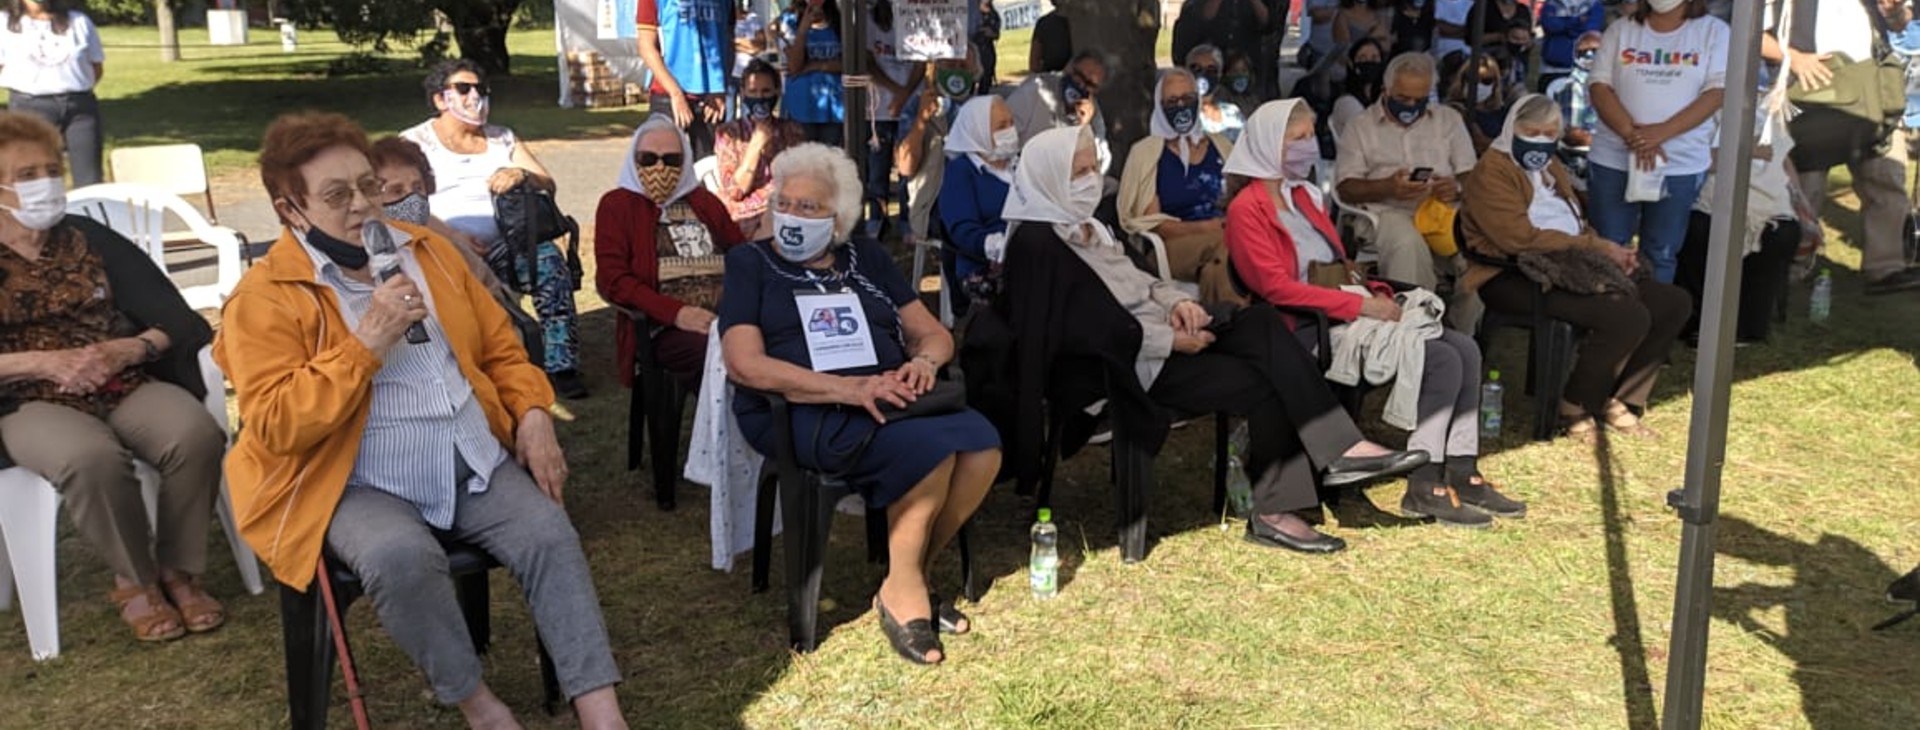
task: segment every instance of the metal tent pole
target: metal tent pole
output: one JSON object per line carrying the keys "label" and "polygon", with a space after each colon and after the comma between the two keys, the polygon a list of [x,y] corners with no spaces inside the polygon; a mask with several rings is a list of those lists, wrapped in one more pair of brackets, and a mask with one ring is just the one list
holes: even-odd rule
{"label": "metal tent pole", "polygon": [[[1477,98],[1473,93],[1478,83],[1480,62],[1484,54],[1484,35],[1482,31],[1490,2],[1476,2],[1470,10],[1466,38],[1470,51],[1468,63],[1462,72],[1467,80],[1462,90],[1467,100],[1471,101]],[[1436,92],[1442,103],[1446,103],[1450,85],[1455,79],[1441,78]]]}
{"label": "metal tent pole", "polygon": [[[842,0],[840,6],[842,19],[841,27],[844,109],[843,151],[854,161],[859,172],[859,179],[864,182],[867,178],[870,152],[867,142],[872,135],[868,108],[871,96],[866,50],[868,6],[867,0]],[[860,197],[865,198],[863,189]]]}
{"label": "metal tent pole", "polygon": [[1715,555],[1715,541],[1725,452],[1736,323],[1751,171],[1760,44],[1760,2],[1735,4],[1725,96],[1720,115],[1722,143],[1716,158],[1718,177],[1712,200],[1713,215],[1699,355],[1696,367],[1684,489],[1669,493],[1668,501],[1684,522],[1671,634],[1663,719],[1664,730],[1692,730],[1701,726]]}

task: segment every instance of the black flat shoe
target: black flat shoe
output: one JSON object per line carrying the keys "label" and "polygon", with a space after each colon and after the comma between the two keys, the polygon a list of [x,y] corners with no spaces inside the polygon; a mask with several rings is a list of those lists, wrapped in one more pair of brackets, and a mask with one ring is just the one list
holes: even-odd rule
{"label": "black flat shoe", "polygon": [[549,381],[556,393],[563,398],[571,400],[581,400],[589,397],[590,393],[581,374],[576,370],[571,369],[548,374]]}
{"label": "black flat shoe", "polygon": [[882,629],[896,653],[910,662],[920,665],[930,665],[940,663],[928,658],[927,653],[940,650],[944,661],[944,650],[931,620],[923,618],[908,621],[904,626],[895,620],[876,594],[872,604],[880,616]]}
{"label": "black flat shoe", "polygon": [[[936,593],[929,593],[929,603],[933,608],[937,624],[938,633],[960,635],[969,633],[971,629],[971,619],[957,608],[957,602],[943,602],[940,596]],[[963,623],[967,626],[964,630],[960,627]]]}
{"label": "black flat shoe", "polygon": [[1297,552],[1312,554],[1331,554],[1345,549],[1347,543],[1341,538],[1316,531],[1311,538],[1297,538],[1269,526],[1256,515],[1249,518],[1248,524],[1243,539],[1248,542],[1266,547],[1281,548]]}
{"label": "black flat shoe", "polygon": [[1397,451],[1373,457],[1342,457],[1331,463],[1322,478],[1322,484],[1329,487],[1346,485],[1364,481],[1402,475],[1428,463],[1430,457],[1423,451]]}

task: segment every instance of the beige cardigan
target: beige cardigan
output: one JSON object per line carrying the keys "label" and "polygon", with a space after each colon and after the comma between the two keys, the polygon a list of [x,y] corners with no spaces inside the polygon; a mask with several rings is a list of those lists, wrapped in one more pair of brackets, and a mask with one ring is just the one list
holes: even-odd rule
{"label": "beige cardigan", "polygon": [[[1119,219],[1122,228],[1129,234],[1138,234],[1150,231],[1166,222],[1177,220],[1174,216],[1158,212],[1148,213],[1157,198],[1157,166],[1168,139],[1149,135],[1137,141],[1130,150],[1121,177],[1117,203]],[[1217,149],[1222,161],[1231,154],[1233,146],[1224,134],[1210,133],[1205,136]],[[1226,207],[1223,197],[1222,210]]]}

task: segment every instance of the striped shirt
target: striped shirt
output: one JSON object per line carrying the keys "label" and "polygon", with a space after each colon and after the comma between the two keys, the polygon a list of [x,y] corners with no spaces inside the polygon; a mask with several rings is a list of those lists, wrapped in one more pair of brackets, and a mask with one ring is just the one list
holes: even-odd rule
{"label": "striped shirt", "polygon": [[[473,494],[486,491],[491,474],[506,458],[505,450],[494,437],[437,321],[431,293],[423,289],[430,315],[424,322],[431,341],[418,345],[399,342],[384,352],[382,368],[374,375],[371,408],[348,486],[380,490],[417,506],[427,524],[439,529],[449,529],[454,515],[457,459],[474,473],[464,486]],[[342,306],[341,314],[350,329],[355,327],[369,309],[375,286],[348,279],[340,267],[301,240],[315,266],[316,280],[334,291]],[[399,247],[403,270],[415,281],[423,281],[418,262],[409,246]],[[391,231],[396,241],[408,240],[408,233]]]}

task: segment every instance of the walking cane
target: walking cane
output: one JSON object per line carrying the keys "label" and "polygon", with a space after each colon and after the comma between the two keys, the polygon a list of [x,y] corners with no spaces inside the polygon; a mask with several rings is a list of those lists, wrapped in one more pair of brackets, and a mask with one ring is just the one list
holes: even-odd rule
{"label": "walking cane", "polygon": [[342,670],[357,730],[370,730],[370,721],[345,639],[343,618],[337,607],[324,559],[315,572],[328,620],[332,629],[330,633],[334,642],[338,662]]}

